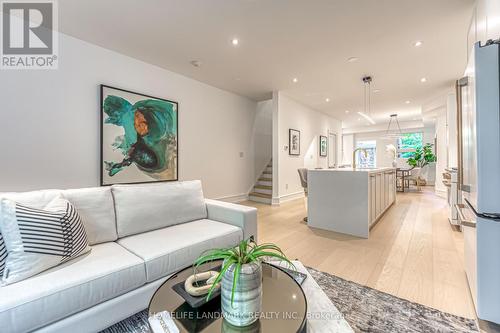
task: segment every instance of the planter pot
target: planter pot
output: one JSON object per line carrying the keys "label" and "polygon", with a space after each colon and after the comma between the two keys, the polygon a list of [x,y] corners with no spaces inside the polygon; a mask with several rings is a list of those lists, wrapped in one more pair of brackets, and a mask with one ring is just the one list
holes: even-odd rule
{"label": "planter pot", "polygon": [[223,276],[221,283],[221,302],[222,310],[225,320],[232,325],[239,327],[250,325],[258,319],[258,314],[261,310],[262,296],[262,268],[260,263],[256,262],[242,265],[239,277],[236,283],[234,295],[233,304],[231,304],[232,291],[233,287],[234,270],[235,266],[233,265],[229,268]]}

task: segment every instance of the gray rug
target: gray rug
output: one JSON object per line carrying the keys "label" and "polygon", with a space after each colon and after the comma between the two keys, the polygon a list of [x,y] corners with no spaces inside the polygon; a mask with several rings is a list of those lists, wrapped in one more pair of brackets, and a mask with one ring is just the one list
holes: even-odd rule
{"label": "gray rug", "polygon": [[346,320],[356,332],[461,332],[478,332],[476,321],[447,313],[416,303],[411,302],[383,292],[337,277],[333,275],[308,268],[310,273],[342,314]]}
{"label": "gray rug", "polygon": [[[342,314],[355,332],[378,332],[382,333],[395,332],[478,332],[475,320],[460,317],[450,314],[396,297],[323,272],[308,268],[311,274]],[[101,333],[150,333],[147,321],[147,311],[145,310],[134,315],[106,329]]]}

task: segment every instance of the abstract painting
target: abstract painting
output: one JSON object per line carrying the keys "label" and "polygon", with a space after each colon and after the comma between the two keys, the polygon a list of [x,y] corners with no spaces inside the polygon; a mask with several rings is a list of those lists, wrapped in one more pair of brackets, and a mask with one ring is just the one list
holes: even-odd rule
{"label": "abstract painting", "polygon": [[293,129],[289,129],[289,155],[300,155],[300,131]]}
{"label": "abstract painting", "polygon": [[140,183],[178,180],[178,103],[164,99],[145,95],[107,86],[101,84],[101,185],[107,185],[129,183]]}
{"label": "abstract painting", "polygon": [[328,140],[326,136],[321,136],[320,134],[319,141],[319,154],[321,157],[325,157],[327,156],[328,144]]}

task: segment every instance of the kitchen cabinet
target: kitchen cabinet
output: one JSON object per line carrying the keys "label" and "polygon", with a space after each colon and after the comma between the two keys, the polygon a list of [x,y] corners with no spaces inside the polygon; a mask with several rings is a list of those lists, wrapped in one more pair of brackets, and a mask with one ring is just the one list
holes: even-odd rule
{"label": "kitchen cabinet", "polygon": [[370,226],[374,224],[395,201],[396,195],[396,175],[395,170],[391,170],[382,172],[369,174],[369,216]]}
{"label": "kitchen cabinet", "polygon": [[321,229],[333,231],[360,237],[369,238],[370,227],[376,223],[391,206],[395,199],[395,168],[358,168],[354,169],[348,168],[308,170],[308,226]]}

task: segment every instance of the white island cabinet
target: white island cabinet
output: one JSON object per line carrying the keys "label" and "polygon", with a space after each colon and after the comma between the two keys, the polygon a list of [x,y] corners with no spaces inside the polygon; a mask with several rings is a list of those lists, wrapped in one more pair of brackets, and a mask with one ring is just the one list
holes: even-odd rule
{"label": "white island cabinet", "polygon": [[396,168],[377,168],[375,169],[336,169],[308,170],[308,226],[343,233],[360,237],[368,238],[370,228],[389,208],[396,200]]}

